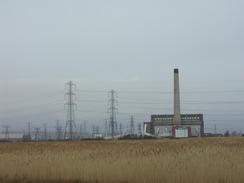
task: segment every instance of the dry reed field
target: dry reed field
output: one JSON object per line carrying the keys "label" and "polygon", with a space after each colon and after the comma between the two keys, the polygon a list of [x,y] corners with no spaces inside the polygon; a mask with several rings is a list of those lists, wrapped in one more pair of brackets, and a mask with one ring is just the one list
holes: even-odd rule
{"label": "dry reed field", "polygon": [[40,183],[44,182],[63,183],[91,183],[95,182],[100,183],[244,183],[244,138],[218,138],[216,139],[197,139],[175,140],[158,140],[124,141],[93,141],[71,142],[24,143],[14,144],[0,144],[0,182],[13,183]]}

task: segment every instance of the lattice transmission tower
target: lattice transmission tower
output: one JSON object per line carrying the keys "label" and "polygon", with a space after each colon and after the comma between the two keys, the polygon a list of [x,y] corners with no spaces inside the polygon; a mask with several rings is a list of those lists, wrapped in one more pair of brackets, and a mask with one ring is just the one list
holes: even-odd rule
{"label": "lattice transmission tower", "polygon": [[131,116],[130,121],[130,134],[133,135],[135,134],[135,129],[134,122],[134,118],[135,117]]}
{"label": "lattice transmission tower", "polygon": [[110,115],[109,121],[110,133],[111,136],[114,140],[114,138],[117,134],[117,122],[116,117],[118,110],[117,105],[118,107],[118,103],[117,98],[118,97],[117,92],[116,92],[113,90],[112,89],[109,93],[109,98],[110,98],[108,103],[109,107],[108,106],[108,111]]}
{"label": "lattice transmission tower", "polygon": [[27,140],[31,140],[32,139],[31,136],[31,123],[30,120],[27,124]]}
{"label": "lattice transmission tower", "polygon": [[59,140],[57,141],[62,140],[63,136],[62,127],[60,124],[59,120],[57,120],[56,123],[56,140]]}
{"label": "lattice transmission tower", "polygon": [[138,135],[141,136],[142,136],[142,124],[140,122],[138,125]]}
{"label": "lattice transmission tower", "polygon": [[2,128],[6,129],[4,131],[5,140],[9,140],[10,136],[9,134],[10,134],[9,130],[9,126],[7,125]]}
{"label": "lattice transmission tower", "polygon": [[42,140],[47,141],[48,139],[47,126],[47,125],[45,122],[43,125],[43,131]]}
{"label": "lattice transmission tower", "polygon": [[40,135],[40,129],[41,128],[38,127],[34,128],[34,130],[35,134],[34,132],[35,136],[34,134],[35,137],[35,141],[40,141],[41,140]]}
{"label": "lattice transmission tower", "polygon": [[75,135],[76,134],[75,131],[76,127],[75,118],[75,112],[76,106],[77,106],[75,102],[76,98],[76,94],[74,92],[76,89],[76,85],[71,81],[69,81],[66,85],[65,89],[66,91],[66,101],[65,105],[67,106],[67,115],[65,131],[64,138],[66,140],[74,140],[76,138]]}

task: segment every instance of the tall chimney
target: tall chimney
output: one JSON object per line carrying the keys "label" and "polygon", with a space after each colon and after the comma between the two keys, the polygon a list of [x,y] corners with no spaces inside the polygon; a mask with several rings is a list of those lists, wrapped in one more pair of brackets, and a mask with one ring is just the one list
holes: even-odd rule
{"label": "tall chimney", "polygon": [[181,120],[180,103],[180,94],[179,77],[179,71],[178,69],[174,69],[174,112],[173,125],[178,126],[182,125],[181,124]]}

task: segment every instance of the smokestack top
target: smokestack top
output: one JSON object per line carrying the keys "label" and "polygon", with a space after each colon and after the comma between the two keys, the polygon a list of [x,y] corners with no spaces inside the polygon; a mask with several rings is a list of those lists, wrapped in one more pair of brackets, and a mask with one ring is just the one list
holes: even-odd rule
{"label": "smokestack top", "polygon": [[175,70],[174,68],[174,73],[177,74],[179,73],[179,69],[177,67]]}

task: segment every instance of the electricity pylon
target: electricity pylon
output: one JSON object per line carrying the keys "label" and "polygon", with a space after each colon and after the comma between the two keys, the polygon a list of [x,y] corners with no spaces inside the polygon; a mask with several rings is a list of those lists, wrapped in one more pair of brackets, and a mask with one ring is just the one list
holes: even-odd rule
{"label": "electricity pylon", "polygon": [[113,140],[117,132],[117,126],[116,115],[118,110],[117,106],[118,104],[117,97],[117,93],[113,90],[112,89],[109,93],[109,98],[110,96],[109,103],[108,111],[110,115],[109,123],[110,129],[111,138],[112,136]]}
{"label": "electricity pylon", "polygon": [[75,138],[75,131],[76,127],[75,120],[75,111],[76,105],[74,101],[75,101],[75,98],[76,94],[74,92],[75,88],[76,90],[76,85],[71,81],[69,81],[66,85],[66,101],[68,101],[64,104],[67,106],[67,117],[65,131],[64,139],[67,140],[74,140]]}

